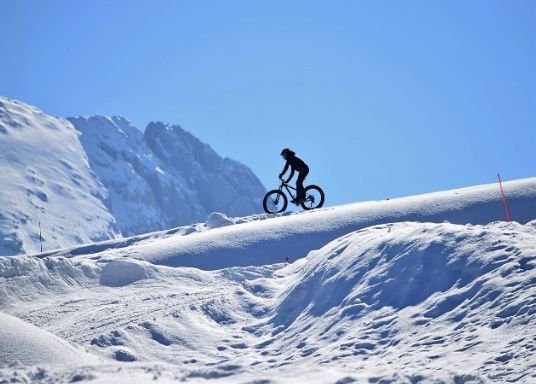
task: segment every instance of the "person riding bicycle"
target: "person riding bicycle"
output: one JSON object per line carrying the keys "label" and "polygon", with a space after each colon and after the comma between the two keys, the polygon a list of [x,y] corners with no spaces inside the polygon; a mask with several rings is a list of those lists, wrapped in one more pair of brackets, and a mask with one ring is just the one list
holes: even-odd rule
{"label": "person riding bicycle", "polygon": [[290,165],[291,171],[288,179],[284,182],[288,183],[294,175],[294,171],[298,171],[298,177],[296,181],[296,186],[297,194],[296,198],[291,201],[292,203],[297,204],[305,200],[305,191],[303,186],[303,182],[309,172],[309,168],[305,162],[301,159],[295,155],[295,152],[287,148],[282,150],[281,155],[286,161],[283,171],[280,173],[279,178],[283,181],[283,176],[287,171]]}

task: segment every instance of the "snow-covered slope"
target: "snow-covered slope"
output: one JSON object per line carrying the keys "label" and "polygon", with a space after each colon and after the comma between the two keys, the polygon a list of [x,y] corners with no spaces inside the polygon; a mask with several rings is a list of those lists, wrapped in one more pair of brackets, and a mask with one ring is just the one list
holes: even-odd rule
{"label": "snow-covered slope", "polygon": [[[358,203],[306,212],[297,215],[291,214],[268,220],[271,215],[260,215],[234,220],[241,225],[231,225],[220,218],[207,221],[208,227],[215,228],[214,221],[221,223],[219,228],[203,232],[203,226],[190,226],[125,241],[113,241],[93,246],[84,246],[81,250],[73,249],[55,252],[59,255],[98,253],[127,256],[169,266],[187,266],[205,269],[217,269],[226,267],[271,264],[284,261],[286,256],[292,261],[307,255],[311,249],[318,249],[330,241],[355,230],[379,224],[405,221],[436,222],[447,221],[460,224],[484,224],[503,219],[504,214],[500,191],[497,184],[486,185],[389,200]],[[524,224],[536,217],[536,178],[504,183],[512,218]],[[192,236],[181,236],[193,232],[197,232]]]}
{"label": "snow-covered slope", "polygon": [[[499,222],[501,205],[491,185],[379,202],[372,202],[277,217],[257,216],[237,219],[214,216],[206,223],[118,241],[88,245],[52,254],[0,258],[0,310],[55,335],[104,359],[103,363],[82,362],[78,367],[61,367],[46,360],[14,365],[8,357],[0,361],[0,380],[56,382],[82,381],[102,383],[155,381],[159,382],[292,383],[314,382],[327,383],[373,382],[390,383],[470,383],[507,382],[530,383],[535,382],[536,330],[536,178],[507,183],[505,187],[516,223]],[[275,263],[287,249],[295,249],[293,264]],[[185,256],[182,246],[197,255],[187,262],[191,267],[179,267]],[[212,270],[222,265],[220,258],[225,258],[225,269]]]}
{"label": "snow-covered slope", "polygon": [[107,191],[90,169],[87,158],[78,139],[79,134],[68,121],[51,117],[34,107],[0,96],[0,173],[1,177],[0,210],[0,255],[12,255],[38,252],[40,248],[39,233],[39,223],[41,223],[44,249],[52,249],[74,244],[93,242],[120,236],[114,219],[103,203],[107,198]]}

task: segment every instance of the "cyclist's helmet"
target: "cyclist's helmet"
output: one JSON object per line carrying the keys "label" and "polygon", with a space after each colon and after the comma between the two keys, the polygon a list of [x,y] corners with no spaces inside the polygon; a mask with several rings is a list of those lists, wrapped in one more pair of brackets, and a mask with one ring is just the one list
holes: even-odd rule
{"label": "cyclist's helmet", "polygon": [[286,155],[290,153],[291,152],[289,148],[285,148],[281,151],[281,155]]}

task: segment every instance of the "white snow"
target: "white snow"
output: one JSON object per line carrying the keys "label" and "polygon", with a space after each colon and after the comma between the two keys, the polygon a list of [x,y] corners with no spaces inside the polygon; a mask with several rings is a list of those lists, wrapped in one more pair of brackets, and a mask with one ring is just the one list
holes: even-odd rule
{"label": "white snow", "polygon": [[70,345],[66,342],[46,331],[42,330],[15,317],[0,312],[0,328],[2,332],[0,339],[0,361],[2,365],[12,365],[10,366],[25,365],[45,364],[54,365],[68,365],[75,366],[83,364],[99,363],[98,359]]}
{"label": "white snow", "polygon": [[206,223],[205,224],[207,228],[212,229],[221,227],[235,224],[235,222],[226,215],[222,213],[216,212],[212,212],[214,213],[211,213]]}
{"label": "white snow", "polygon": [[[32,256],[0,257],[0,311],[61,338],[65,348],[86,349],[101,362],[80,361],[76,366],[66,366],[34,355],[32,361],[14,364],[10,357],[0,358],[0,382],[44,382],[143,383],[147,382],[288,383],[318,382],[325,383],[456,383],[535,382],[536,331],[536,178],[504,183],[514,222],[500,221],[503,216],[500,192],[495,184],[384,201],[360,203],[280,216],[259,215],[235,219],[214,213],[215,225],[197,224],[151,234],[93,244]],[[0,345],[11,344],[1,332]],[[281,263],[289,255],[291,264]],[[38,338],[28,331],[30,341]]]}

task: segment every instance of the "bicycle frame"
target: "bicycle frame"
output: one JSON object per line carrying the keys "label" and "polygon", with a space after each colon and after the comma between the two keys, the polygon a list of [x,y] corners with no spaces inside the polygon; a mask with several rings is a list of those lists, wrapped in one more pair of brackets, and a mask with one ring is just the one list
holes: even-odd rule
{"label": "bicycle frame", "polygon": [[291,197],[293,199],[295,199],[295,195],[290,191],[292,190],[296,191],[296,188],[295,188],[291,186],[287,184],[289,183],[284,182],[283,181],[278,189],[281,191],[285,188],[287,192]]}

